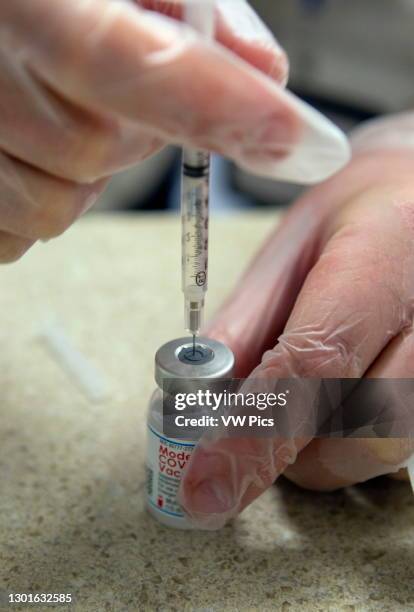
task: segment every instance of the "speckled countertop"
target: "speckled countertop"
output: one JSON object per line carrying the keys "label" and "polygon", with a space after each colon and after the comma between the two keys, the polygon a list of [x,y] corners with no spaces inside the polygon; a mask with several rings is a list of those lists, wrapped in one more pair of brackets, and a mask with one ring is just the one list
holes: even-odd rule
{"label": "speckled countertop", "polygon": [[[414,610],[414,499],[407,484],[383,479],[333,494],[312,494],[281,481],[221,533],[177,532],[158,526],[143,509],[145,414],[147,401],[153,386],[153,353],[162,342],[181,334],[182,297],[179,288],[179,228],[177,218],[147,215],[142,219],[109,215],[87,217],[60,239],[36,246],[20,263],[1,269],[0,382],[1,395],[0,458],[0,593],[23,592],[71,592],[76,604],[57,608],[83,611],[188,610],[230,611],[261,610],[304,611]],[[273,223],[270,216],[233,217],[232,234],[238,241],[227,242],[228,219],[213,222],[210,311],[223,299],[225,277],[235,283],[239,271]],[[89,402],[48,351],[40,336],[44,325],[51,318],[57,320],[75,346],[93,362],[108,382],[108,399],[98,402]]]}

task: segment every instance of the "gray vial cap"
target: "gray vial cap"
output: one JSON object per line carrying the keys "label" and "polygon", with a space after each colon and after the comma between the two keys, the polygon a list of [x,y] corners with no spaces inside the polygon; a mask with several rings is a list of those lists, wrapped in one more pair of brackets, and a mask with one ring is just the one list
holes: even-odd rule
{"label": "gray vial cap", "polygon": [[162,389],[164,379],[228,379],[232,378],[234,366],[234,356],[231,350],[221,342],[203,337],[197,337],[194,350],[192,337],[187,337],[170,341],[159,348],[155,357],[155,380]]}

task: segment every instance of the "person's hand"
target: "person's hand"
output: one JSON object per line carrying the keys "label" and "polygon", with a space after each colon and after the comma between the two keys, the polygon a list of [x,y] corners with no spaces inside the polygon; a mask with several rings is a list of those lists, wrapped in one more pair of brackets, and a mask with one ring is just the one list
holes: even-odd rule
{"label": "person's hand", "polygon": [[[347,144],[342,134],[320,115],[283,90],[288,69],[286,56],[270,33],[246,3],[220,0],[217,9],[217,42],[205,42],[191,28],[168,16],[180,18],[180,6],[175,2],[143,1],[141,6],[107,0],[71,0],[67,2],[52,0],[14,0],[0,5],[0,262],[16,260],[38,239],[47,239],[61,233],[96,200],[111,175],[150,156],[166,143],[178,143],[205,148],[227,155],[249,170],[281,178],[312,182],[328,176],[346,162],[348,154]],[[163,15],[148,9],[158,9]]]}
{"label": "person's hand", "polygon": [[[414,116],[408,114],[370,124],[354,136],[354,159],[342,172],[304,195],[289,212],[259,253],[233,293],[207,329],[206,334],[227,343],[235,353],[238,376],[261,380],[265,391],[274,391],[276,380],[294,377],[312,378],[409,378],[414,376],[414,334],[413,330],[414,292]],[[185,511],[199,526],[216,528],[245,508],[282,474],[304,487],[320,490],[331,490],[395,471],[407,463],[414,450],[414,441],[407,439],[313,439],[292,435],[301,431],[301,424],[312,417],[312,398],[305,395],[299,411],[291,415],[292,439],[235,438],[222,431],[207,434],[195,449],[181,485],[180,498]]]}

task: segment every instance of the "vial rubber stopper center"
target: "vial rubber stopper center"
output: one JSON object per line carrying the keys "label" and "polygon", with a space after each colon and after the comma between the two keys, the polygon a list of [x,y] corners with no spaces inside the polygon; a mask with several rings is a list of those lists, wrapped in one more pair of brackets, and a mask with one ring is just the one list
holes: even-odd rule
{"label": "vial rubber stopper center", "polygon": [[193,345],[191,344],[182,347],[178,354],[178,358],[182,363],[190,365],[202,365],[207,363],[213,360],[214,356],[214,352],[208,347],[200,344]]}

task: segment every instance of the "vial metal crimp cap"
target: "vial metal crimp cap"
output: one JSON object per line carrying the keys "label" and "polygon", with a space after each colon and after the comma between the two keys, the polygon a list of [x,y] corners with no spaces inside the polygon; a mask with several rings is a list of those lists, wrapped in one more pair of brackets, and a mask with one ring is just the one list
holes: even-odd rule
{"label": "vial metal crimp cap", "polygon": [[185,379],[223,379],[232,377],[234,366],[234,355],[228,347],[220,342],[208,338],[198,337],[194,346],[192,338],[182,338],[171,341],[160,347],[155,356],[155,378],[158,385],[162,388],[164,379],[180,379],[185,386]]}

